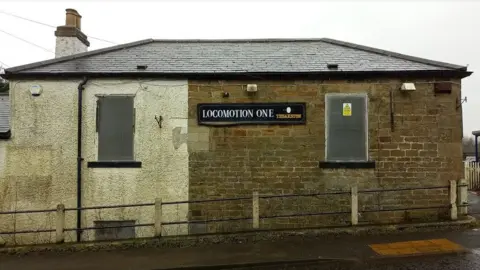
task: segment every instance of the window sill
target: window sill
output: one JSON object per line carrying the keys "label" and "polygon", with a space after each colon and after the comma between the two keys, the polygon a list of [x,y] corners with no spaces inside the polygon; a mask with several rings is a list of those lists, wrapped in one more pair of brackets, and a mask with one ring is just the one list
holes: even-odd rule
{"label": "window sill", "polygon": [[319,168],[328,169],[374,169],[376,165],[375,161],[371,161],[353,162],[338,162],[320,161],[319,164]]}
{"label": "window sill", "polygon": [[87,163],[87,167],[92,168],[141,168],[142,166],[142,162],[136,161],[92,161]]}

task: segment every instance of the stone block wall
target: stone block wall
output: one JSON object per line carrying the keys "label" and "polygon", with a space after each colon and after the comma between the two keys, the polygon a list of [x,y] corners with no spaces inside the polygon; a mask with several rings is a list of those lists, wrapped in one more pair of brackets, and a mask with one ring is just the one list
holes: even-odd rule
{"label": "stone block wall", "polygon": [[[400,92],[401,80],[352,81],[189,81],[189,138],[188,142],[190,183],[189,199],[224,198],[251,196],[253,191],[259,191],[260,195],[273,194],[313,193],[335,191],[348,191],[353,184],[357,185],[359,190],[431,186],[448,186],[449,180],[457,180],[463,177],[461,110],[456,103],[460,96],[460,84],[458,80],[453,81],[453,91],[449,94],[434,94],[432,80],[415,80],[417,91]],[[377,163],[374,169],[321,169],[318,164],[325,158],[325,93],[368,93],[368,128],[369,158]],[[307,123],[303,125],[245,125],[230,127],[205,127],[197,125],[197,103],[230,103],[269,102],[307,102]],[[347,212],[351,209],[349,194],[260,200],[260,215],[265,216],[320,212]],[[448,189],[378,193],[360,193],[359,210],[448,205]],[[235,201],[220,203],[190,204],[190,219],[251,217],[252,202]],[[290,228],[348,224],[349,214],[261,219],[261,228]],[[448,209],[430,210],[365,213],[360,216],[360,222],[397,222],[415,219],[440,219],[447,214]],[[251,220],[246,221],[220,222],[203,227],[208,232],[215,232],[251,228]],[[259,91],[254,95],[246,94],[247,83],[256,83]],[[390,111],[390,93],[392,89],[394,113],[392,130]],[[223,92],[229,92],[229,97],[223,97]]]}

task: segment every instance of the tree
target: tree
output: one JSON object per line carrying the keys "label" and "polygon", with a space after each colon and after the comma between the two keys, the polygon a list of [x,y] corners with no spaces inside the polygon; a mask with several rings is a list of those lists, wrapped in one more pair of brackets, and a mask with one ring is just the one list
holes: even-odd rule
{"label": "tree", "polygon": [[5,81],[1,76],[0,78],[0,92],[8,92],[9,90],[9,83],[6,79]]}
{"label": "tree", "polygon": [[9,82],[1,77],[1,74],[4,74],[4,70],[3,67],[0,66],[0,92],[8,92],[9,90]]}
{"label": "tree", "polygon": [[463,153],[466,154],[473,154],[474,156],[475,150],[475,143],[474,138],[470,136],[471,137],[465,137],[462,139]]}

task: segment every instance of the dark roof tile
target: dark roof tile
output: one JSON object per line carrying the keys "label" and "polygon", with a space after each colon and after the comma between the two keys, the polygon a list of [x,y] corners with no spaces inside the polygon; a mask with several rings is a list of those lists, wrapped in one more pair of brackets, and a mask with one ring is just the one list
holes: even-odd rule
{"label": "dark roof tile", "polygon": [[[51,73],[120,73],[143,72],[168,74],[173,73],[197,73],[201,74],[218,73],[281,73],[328,72],[327,64],[338,64],[338,71],[417,71],[466,70],[466,67],[401,54],[346,42],[323,38],[324,39],[275,39],[253,40],[157,40],[149,39],[88,52],[6,69],[6,74]],[[145,65],[149,67],[145,70],[137,70],[137,65]]]}

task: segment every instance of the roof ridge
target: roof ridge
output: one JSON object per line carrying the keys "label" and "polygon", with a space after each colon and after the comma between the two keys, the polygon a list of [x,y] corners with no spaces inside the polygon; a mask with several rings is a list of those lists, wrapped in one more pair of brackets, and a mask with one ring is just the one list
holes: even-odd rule
{"label": "roof ridge", "polygon": [[236,43],[257,42],[301,42],[322,41],[324,38],[253,38],[249,39],[155,39],[152,41],[156,42],[175,43],[179,42],[192,43],[225,43],[232,42]]}
{"label": "roof ridge", "polygon": [[18,66],[9,68],[4,70],[6,74],[13,72],[17,72],[22,71],[27,69],[36,68],[42,67],[51,64],[55,64],[77,59],[96,55],[100,54],[129,48],[150,43],[154,41],[153,39],[146,39],[137,41],[134,42],[126,43],[109,47],[94,50],[76,54],[45,60],[23,65]]}
{"label": "roof ridge", "polygon": [[466,71],[467,67],[444,62],[427,59],[395,52],[376,48],[358,44],[327,38],[322,38],[322,41],[330,44],[342,46],[350,48],[378,54],[390,57],[394,57],[396,58],[410,61],[429,65],[446,68]]}

